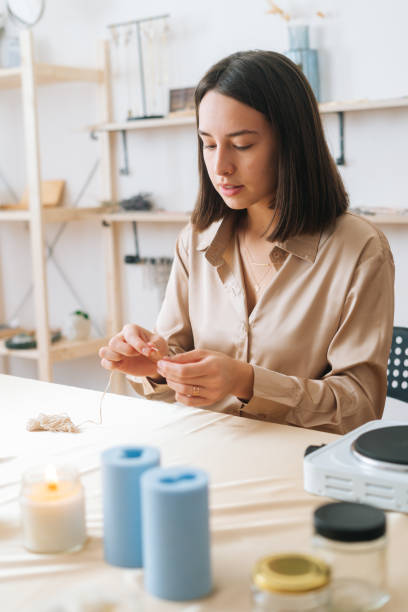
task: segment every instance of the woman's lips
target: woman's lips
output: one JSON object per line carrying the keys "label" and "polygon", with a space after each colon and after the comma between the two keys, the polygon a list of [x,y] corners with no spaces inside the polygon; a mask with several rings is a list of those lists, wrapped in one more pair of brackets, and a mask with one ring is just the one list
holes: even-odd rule
{"label": "woman's lips", "polygon": [[239,193],[244,187],[244,185],[229,185],[231,186],[225,185],[220,185],[220,189],[222,194],[228,196],[233,196]]}

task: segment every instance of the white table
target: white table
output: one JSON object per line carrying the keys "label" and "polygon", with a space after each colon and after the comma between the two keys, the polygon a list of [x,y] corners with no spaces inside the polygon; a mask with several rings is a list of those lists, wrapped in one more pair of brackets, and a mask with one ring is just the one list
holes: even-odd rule
{"label": "white table", "polygon": [[[249,611],[249,577],[254,562],[261,556],[284,550],[308,550],[312,529],[313,509],[327,500],[309,495],[303,491],[302,460],[305,447],[309,444],[320,444],[336,439],[335,435],[251,420],[180,406],[109,394],[105,397],[103,426],[85,424],[79,434],[25,431],[26,421],[40,412],[51,413],[67,412],[75,423],[98,418],[99,392],[8,376],[0,375],[0,402],[2,421],[0,434],[0,612],[72,612],[73,593],[91,590],[122,589],[127,573],[103,562],[101,495],[99,464],[101,450],[112,445],[125,443],[150,444],[160,447],[163,465],[188,464],[208,470],[211,482],[210,493],[213,570],[215,589],[210,597],[195,602],[171,603],[156,599],[143,592],[141,571],[134,573],[132,589],[139,589],[140,606],[131,609],[156,612],[167,611],[200,612],[206,610],[229,612]],[[32,555],[22,547],[17,498],[21,473],[30,465],[48,461],[54,457],[79,467],[86,492],[89,542],[81,552],[69,555]],[[389,571],[392,600],[384,609],[390,612],[407,612],[408,586],[406,576],[406,552],[408,548],[408,516],[389,512]]]}

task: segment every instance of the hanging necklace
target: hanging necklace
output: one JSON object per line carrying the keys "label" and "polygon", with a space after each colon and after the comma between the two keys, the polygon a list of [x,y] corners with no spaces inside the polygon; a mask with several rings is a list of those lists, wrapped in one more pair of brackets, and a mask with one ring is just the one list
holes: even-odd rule
{"label": "hanging necklace", "polygon": [[245,232],[244,237],[244,247],[246,251],[249,258],[248,260],[251,265],[263,267],[272,267],[272,263],[269,258],[269,255],[268,257],[269,261],[266,263],[260,263],[255,261],[249,247],[247,240],[247,235]]}
{"label": "hanging necklace", "polygon": [[[247,242],[246,235],[244,232],[244,239],[242,242],[242,246],[246,254],[246,260],[248,263],[248,272],[251,279],[254,285],[256,293],[260,291],[264,285],[267,278],[273,269],[273,265],[271,261],[267,263],[260,263],[255,261],[250,251]],[[259,280],[256,276],[254,267],[262,267],[267,268]]]}

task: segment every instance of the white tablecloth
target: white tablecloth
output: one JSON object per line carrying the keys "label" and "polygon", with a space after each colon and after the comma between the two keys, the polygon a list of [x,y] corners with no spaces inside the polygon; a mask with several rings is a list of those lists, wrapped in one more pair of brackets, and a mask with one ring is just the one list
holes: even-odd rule
{"label": "white tablecloth", "polygon": [[[328,500],[309,495],[303,491],[303,453],[307,445],[325,443],[335,439],[335,435],[223,415],[202,410],[110,394],[106,395],[103,410],[103,426],[85,424],[79,434],[25,431],[26,420],[40,413],[68,413],[75,423],[88,419],[98,420],[99,392],[0,375],[0,407],[1,413],[0,446],[0,612],[79,612],[78,602],[87,598],[103,600],[120,592],[125,600],[133,602],[126,610],[200,612],[206,610],[236,612],[250,610],[249,588],[251,568],[258,557],[286,550],[308,551],[312,532],[312,515],[314,508]],[[210,477],[211,532],[214,591],[208,598],[192,602],[172,603],[156,599],[143,592],[142,571],[129,572],[108,566],[103,560],[100,470],[100,453],[104,448],[123,443],[150,444],[161,448],[162,465],[189,464],[208,470]],[[48,462],[53,459],[78,466],[86,492],[88,541],[82,552],[65,555],[34,555],[23,549],[19,518],[18,494],[21,474],[30,465]],[[389,546],[388,570],[392,601],[383,609],[389,612],[408,612],[408,582],[406,578],[406,562],[408,546],[408,516],[388,512]],[[87,607],[82,611],[103,612],[120,608]]]}

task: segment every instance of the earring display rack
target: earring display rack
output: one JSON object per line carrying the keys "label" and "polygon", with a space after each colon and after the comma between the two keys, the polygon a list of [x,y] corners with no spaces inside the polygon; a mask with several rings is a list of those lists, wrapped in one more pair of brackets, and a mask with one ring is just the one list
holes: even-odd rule
{"label": "earring display rack", "polygon": [[[118,64],[125,63],[121,73],[127,81],[128,112],[126,120],[130,121],[160,118],[164,116],[164,112],[158,112],[158,108],[163,107],[159,100],[167,94],[166,85],[165,65],[167,54],[166,47],[169,14],[166,14],[118,23],[108,25],[113,45],[112,49],[118,55]],[[125,57],[119,60],[119,49],[122,41]],[[134,73],[138,82],[136,87],[132,88],[132,84]]]}

